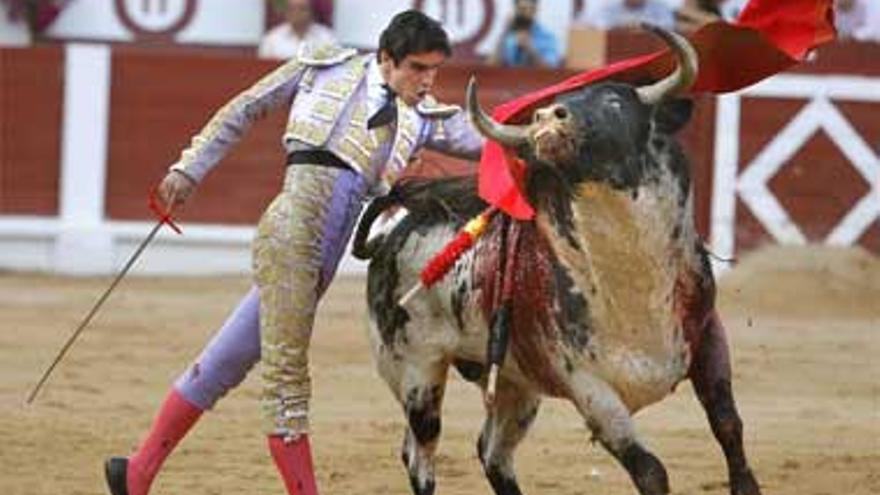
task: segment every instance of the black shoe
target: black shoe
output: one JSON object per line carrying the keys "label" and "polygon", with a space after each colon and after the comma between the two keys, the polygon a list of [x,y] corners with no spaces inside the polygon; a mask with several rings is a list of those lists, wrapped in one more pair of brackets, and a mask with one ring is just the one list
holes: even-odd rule
{"label": "black shoe", "polygon": [[105,460],[105,476],[111,495],[128,495],[127,484],[127,477],[128,459],[123,457],[113,457]]}

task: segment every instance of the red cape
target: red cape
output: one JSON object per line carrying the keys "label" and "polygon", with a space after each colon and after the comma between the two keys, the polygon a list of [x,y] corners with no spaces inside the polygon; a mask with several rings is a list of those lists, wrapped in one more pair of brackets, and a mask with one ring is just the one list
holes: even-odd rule
{"label": "red cape", "polygon": [[[784,70],[801,61],[812,49],[834,38],[832,0],[751,0],[734,24],[717,22],[706,25],[688,38],[699,54],[699,74],[690,92],[723,93],[743,88]],[[555,96],[604,79],[633,83],[637,81],[658,80],[672,71],[676,62],[673,54],[667,50],[620,62],[576,75],[560,83],[526,95],[496,107],[492,116],[500,122],[521,123],[537,108],[550,103]],[[479,172],[479,194],[483,199],[517,219],[532,219],[534,210],[524,197],[521,188],[525,167],[523,163],[495,142],[487,142],[481,158]]]}

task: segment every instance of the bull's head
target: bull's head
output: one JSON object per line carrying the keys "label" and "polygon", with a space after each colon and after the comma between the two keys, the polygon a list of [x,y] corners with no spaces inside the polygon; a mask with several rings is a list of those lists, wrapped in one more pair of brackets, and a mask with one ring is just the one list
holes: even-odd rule
{"label": "bull's head", "polygon": [[[603,181],[618,187],[634,186],[641,180],[646,164],[643,158],[653,131],[671,132],[690,116],[670,123],[678,114],[667,109],[674,96],[688,89],[694,81],[697,70],[697,57],[694,49],[684,37],[655,27],[645,26],[665,41],[677,56],[678,66],[669,76],[648,86],[637,87],[620,83],[598,83],[557,97],[553,103],[534,112],[532,123],[523,126],[500,124],[487,115],[477,103],[476,84],[473,77],[468,87],[467,104],[473,123],[484,136],[516,151],[527,163],[529,176],[553,175],[565,178],[569,184],[588,180]],[[689,112],[689,103],[684,110]]]}

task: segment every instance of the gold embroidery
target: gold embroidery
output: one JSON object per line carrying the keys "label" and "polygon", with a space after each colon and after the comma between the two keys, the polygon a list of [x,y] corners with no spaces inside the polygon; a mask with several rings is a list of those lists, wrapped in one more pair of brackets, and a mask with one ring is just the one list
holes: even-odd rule
{"label": "gold embroidery", "polygon": [[344,141],[351,143],[358,152],[360,152],[363,157],[367,159],[372,155],[371,151],[360,142],[356,138],[350,134],[346,134],[343,138]]}
{"label": "gold embroidery", "polygon": [[366,149],[371,156],[377,147],[377,144],[368,131],[363,127],[352,125],[350,124],[347,135]]}
{"label": "gold embroidery", "polygon": [[311,383],[308,366],[308,351],[318,298],[316,289],[320,276],[322,260],[321,244],[334,186],[340,170],[321,167],[290,167],[287,171],[284,188],[265,212],[258,225],[253,247],[254,271],[257,284],[260,288],[260,302],[263,388],[262,401],[266,434],[303,434],[308,428],[308,405],[311,394]]}
{"label": "gold embroidery", "polygon": [[341,102],[335,102],[331,100],[323,99],[318,99],[312,108],[311,115],[313,117],[324,122],[333,123],[337,118],[342,106]]}
{"label": "gold embroidery", "polygon": [[345,48],[333,43],[329,43],[319,45],[303,44],[300,49],[296,57],[304,63],[309,65],[318,66],[329,66],[338,64],[356,55],[357,51],[355,49]]}
{"label": "gold embroidery", "polygon": [[353,109],[350,120],[352,127],[362,128],[360,129],[366,128],[366,118],[367,112],[364,104],[360,104]]}
{"label": "gold embroidery", "polygon": [[332,100],[343,101],[345,100],[345,94],[340,92],[331,92],[326,89],[322,88],[315,93],[320,97],[332,99]]}
{"label": "gold embroidery", "polygon": [[334,151],[347,163],[355,165],[358,170],[362,173],[368,169],[369,163],[369,155],[365,155],[350,141],[344,139],[336,144]]}
{"label": "gold embroidery", "polygon": [[[293,117],[293,122],[288,127],[288,133],[290,137],[314,146],[321,146],[325,144],[331,135],[334,125],[339,119],[347,104],[353,98],[355,86],[363,79],[366,68],[363,57],[353,59],[348,64],[347,71],[341,77],[318,84],[315,89],[315,101],[306,120],[311,119],[319,121],[322,123],[302,122],[302,118]],[[320,96],[329,93],[337,93],[338,97],[332,99]]]}
{"label": "gold embroidery", "polygon": [[351,96],[351,93],[358,81],[358,78],[352,79],[348,74],[338,79],[332,80],[323,85],[319,94],[326,94],[335,99],[346,99]]}
{"label": "gold embroidery", "polygon": [[394,184],[399,176],[397,171],[389,168],[383,175],[382,179],[385,183],[389,185]]}
{"label": "gold embroidery", "polygon": [[310,92],[313,88],[316,75],[317,71],[312,67],[307,67],[305,71],[301,80],[300,85],[301,90],[306,92]]}
{"label": "gold embroidery", "polygon": [[405,163],[408,159],[410,153],[415,144],[415,137],[418,123],[417,119],[411,109],[407,109],[401,122],[399,132],[400,139],[398,143],[398,149],[399,159]]}
{"label": "gold embroidery", "polygon": [[[314,146],[321,146],[327,138],[323,128],[309,122],[298,119],[289,122],[285,138],[292,138]],[[329,134],[329,129],[326,133]]]}

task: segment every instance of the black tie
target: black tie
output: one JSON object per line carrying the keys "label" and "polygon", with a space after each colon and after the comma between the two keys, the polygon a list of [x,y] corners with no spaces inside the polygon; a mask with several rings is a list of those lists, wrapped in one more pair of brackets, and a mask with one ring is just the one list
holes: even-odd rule
{"label": "black tie", "polygon": [[371,129],[389,124],[395,120],[397,116],[396,98],[396,94],[389,85],[385,84],[382,86],[386,93],[386,100],[382,107],[368,120],[367,125],[368,129]]}

